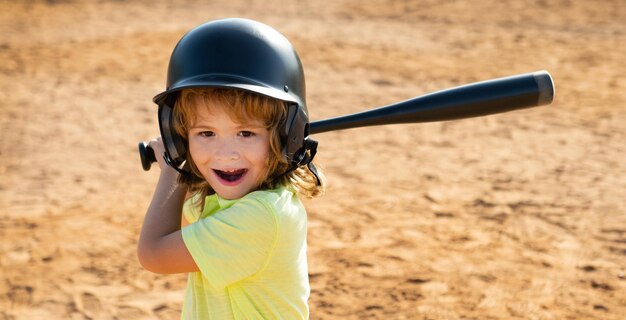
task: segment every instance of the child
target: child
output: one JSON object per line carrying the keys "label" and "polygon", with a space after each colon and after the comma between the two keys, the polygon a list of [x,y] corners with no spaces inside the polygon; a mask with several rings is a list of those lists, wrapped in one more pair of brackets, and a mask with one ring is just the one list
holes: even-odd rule
{"label": "child", "polygon": [[296,53],[284,37],[268,26],[246,19],[225,19],[207,23],[191,31],[180,40],[171,57],[166,91],[156,96],[155,101],[159,106],[159,123],[162,138],[153,139],[149,144],[156,154],[161,173],[141,231],[138,247],[138,260],[148,270],[159,273],[190,272],[181,318],[187,319],[307,319],[309,291],[306,250],[306,213],[297,195],[316,196],[323,191],[320,174],[312,164],[317,144],[308,137],[308,118],[304,94],[304,75]]}

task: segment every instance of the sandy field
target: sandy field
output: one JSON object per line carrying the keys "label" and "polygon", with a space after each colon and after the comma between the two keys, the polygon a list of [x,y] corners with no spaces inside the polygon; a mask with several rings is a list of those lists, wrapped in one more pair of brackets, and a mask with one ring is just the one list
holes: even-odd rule
{"label": "sandy field", "polygon": [[309,265],[312,290],[310,299],[311,319],[626,319],[626,11],[624,0],[448,1],[355,0],[299,1],[126,1],[122,0],[80,1],[0,1],[0,319],[174,319],[179,317],[186,275],[156,275],[141,269],[134,254],[140,226],[159,172],[141,170],[136,143],[159,134],[152,97],[164,89],[168,58],[175,44],[186,31],[208,20],[226,17],[248,17],[271,25],[290,38],[302,58],[307,78],[308,103],[312,121],[360,111],[463,84],[544,69],[553,75],[557,90],[553,105],[490,116],[446,122],[364,128],[319,134],[318,160],[330,181],[326,196],[305,201],[309,214]]}

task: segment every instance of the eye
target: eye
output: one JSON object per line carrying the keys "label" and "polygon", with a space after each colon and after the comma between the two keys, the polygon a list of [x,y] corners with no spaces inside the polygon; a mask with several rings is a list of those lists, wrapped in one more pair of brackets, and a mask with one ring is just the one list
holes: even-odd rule
{"label": "eye", "polygon": [[214,136],[214,132],[212,131],[202,131],[198,133],[199,136],[206,137]]}
{"label": "eye", "polygon": [[255,135],[254,132],[250,131],[247,131],[243,130],[245,131],[240,131],[238,134],[238,136],[245,137],[251,137]]}

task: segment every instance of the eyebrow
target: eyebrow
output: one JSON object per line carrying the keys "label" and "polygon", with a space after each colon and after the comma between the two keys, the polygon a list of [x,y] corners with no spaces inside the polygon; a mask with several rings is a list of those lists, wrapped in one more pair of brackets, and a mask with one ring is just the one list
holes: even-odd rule
{"label": "eyebrow", "polygon": [[[262,125],[258,125],[246,123],[244,124],[240,124],[235,127],[237,130],[246,129],[266,129],[266,127]],[[212,126],[200,124],[199,125],[195,125],[190,127],[190,131],[192,129],[216,129]]]}
{"label": "eyebrow", "polygon": [[190,127],[189,126],[189,130],[196,129],[213,129],[212,127],[204,125],[195,125]]}

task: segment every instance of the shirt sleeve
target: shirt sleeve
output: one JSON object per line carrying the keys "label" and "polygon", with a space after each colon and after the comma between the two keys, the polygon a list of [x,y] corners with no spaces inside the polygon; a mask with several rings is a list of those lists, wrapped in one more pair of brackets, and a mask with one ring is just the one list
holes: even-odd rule
{"label": "shirt sleeve", "polygon": [[186,226],[182,231],[183,239],[187,248],[203,275],[210,284],[216,288],[221,288],[255,274],[263,269],[271,253],[278,235],[278,227],[277,218],[273,208],[260,199],[250,198],[243,198],[231,207],[218,212],[213,215]]}
{"label": "shirt sleeve", "polygon": [[201,212],[200,208],[196,205],[199,197],[198,195],[193,195],[195,196],[191,197],[184,202],[182,212],[183,217],[188,221],[186,222],[192,223],[196,221],[200,218],[201,214]]}

